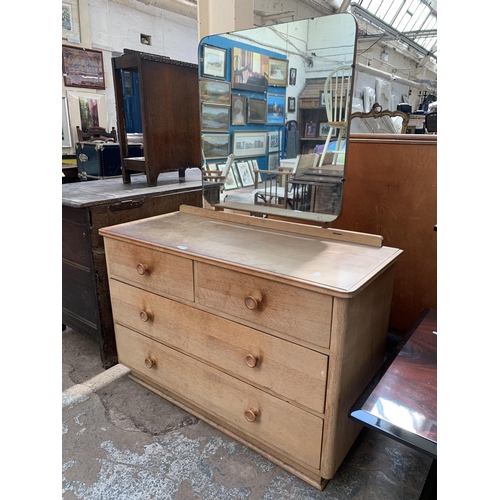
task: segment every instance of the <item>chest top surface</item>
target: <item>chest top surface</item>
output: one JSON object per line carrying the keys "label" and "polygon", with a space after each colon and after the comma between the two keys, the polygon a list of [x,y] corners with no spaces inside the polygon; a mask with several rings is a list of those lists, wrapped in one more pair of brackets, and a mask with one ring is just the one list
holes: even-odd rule
{"label": "chest top surface", "polygon": [[167,214],[99,229],[103,236],[130,242],[190,258],[196,261],[216,263],[223,266],[250,270],[254,274],[294,281],[306,288],[320,288],[324,292],[342,296],[352,296],[398,259],[403,251],[389,247],[375,247],[362,244],[334,241],[330,239],[255,226],[179,212]]}

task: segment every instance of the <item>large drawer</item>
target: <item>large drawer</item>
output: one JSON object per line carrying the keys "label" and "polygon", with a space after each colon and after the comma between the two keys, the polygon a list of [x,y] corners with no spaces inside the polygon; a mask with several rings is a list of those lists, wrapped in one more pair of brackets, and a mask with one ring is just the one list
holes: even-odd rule
{"label": "large drawer", "polygon": [[130,368],[138,376],[143,376],[171,393],[191,402],[196,407],[211,415],[216,419],[240,430],[255,441],[282,452],[300,463],[319,469],[322,437],[323,420],[316,416],[258,389],[190,357],[120,325],[115,326],[119,362]]}
{"label": "large drawer", "polygon": [[299,403],[320,413],[324,412],[328,356],[236,323],[114,280],[110,280],[110,289],[114,320],[119,323],[141,332],[166,344],[212,364],[237,377],[274,393],[287,400]]}
{"label": "large drawer", "polygon": [[172,296],[194,301],[193,270],[193,264],[191,260],[146,248],[140,246],[119,241],[109,238],[104,238],[109,277],[128,282],[163,295]]}
{"label": "large drawer", "polygon": [[263,327],[329,349],[332,316],[333,298],[330,296],[234,271],[197,262],[195,266],[196,285],[195,300],[199,304],[237,319],[243,319],[259,327]]}

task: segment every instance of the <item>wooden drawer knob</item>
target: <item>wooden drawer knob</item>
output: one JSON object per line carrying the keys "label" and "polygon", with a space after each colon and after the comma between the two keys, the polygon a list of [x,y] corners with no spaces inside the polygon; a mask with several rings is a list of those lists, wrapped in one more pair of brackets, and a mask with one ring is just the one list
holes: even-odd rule
{"label": "wooden drawer knob", "polygon": [[149,268],[147,265],[140,263],[139,263],[136,268],[139,275],[144,275],[149,274]]}
{"label": "wooden drawer knob", "polygon": [[255,409],[246,409],[244,413],[245,418],[250,422],[255,422],[259,414],[259,411]]}
{"label": "wooden drawer knob", "polygon": [[149,357],[145,359],[145,364],[148,369],[149,369],[153,368],[156,364],[156,360],[152,358]]}
{"label": "wooden drawer knob", "polygon": [[258,356],[255,356],[251,354],[247,354],[245,358],[246,365],[252,368],[256,367],[259,360]]}
{"label": "wooden drawer knob", "polygon": [[250,295],[246,296],[244,300],[245,304],[246,307],[250,310],[256,310],[259,308],[262,301],[262,294],[259,292],[255,292]]}
{"label": "wooden drawer knob", "polygon": [[145,310],[144,310],[140,312],[140,319],[144,322],[146,322],[153,318],[153,314]]}

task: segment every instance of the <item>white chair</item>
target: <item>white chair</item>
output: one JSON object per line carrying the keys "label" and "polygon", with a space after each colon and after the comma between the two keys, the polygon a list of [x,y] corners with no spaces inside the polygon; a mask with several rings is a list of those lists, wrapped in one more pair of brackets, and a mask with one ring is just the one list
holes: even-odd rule
{"label": "white chair", "polygon": [[329,130],[321,156],[317,166],[320,167],[324,164],[325,156],[334,130],[339,129],[338,137],[336,143],[336,147],[333,153],[333,159],[332,164],[337,165],[339,156],[343,154],[342,147],[347,137],[347,131],[350,109],[350,97],[352,74],[352,67],[349,65],[341,65],[332,71],[325,80],[324,89],[324,96]]}
{"label": "white chair", "polygon": [[[278,171],[260,170],[254,169],[255,188],[254,193],[254,205],[260,205],[272,206],[279,208],[289,208],[293,206],[294,193],[291,181],[292,179],[301,175],[306,171],[316,166],[319,160],[319,154],[315,153],[298,155],[298,161],[290,167],[284,166],[280,167]],[[263,181],[259,183],[259,173]]]}

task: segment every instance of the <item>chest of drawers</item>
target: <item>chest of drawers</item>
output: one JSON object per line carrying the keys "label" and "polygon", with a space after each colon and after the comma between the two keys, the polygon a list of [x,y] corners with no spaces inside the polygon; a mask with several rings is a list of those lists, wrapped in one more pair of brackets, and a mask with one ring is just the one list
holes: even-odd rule
{"label": "chest of drawers", "polygon": [[362,428],[348,418],[349,409],[380,366],[383,359],[396,262],[402,250],[382,246],[379,237],[260,219],[182,206],[181,211],[99,229],[104,241],[119,362],[130,368],[133,379],[224,432],[320,490],[333,476]]}

